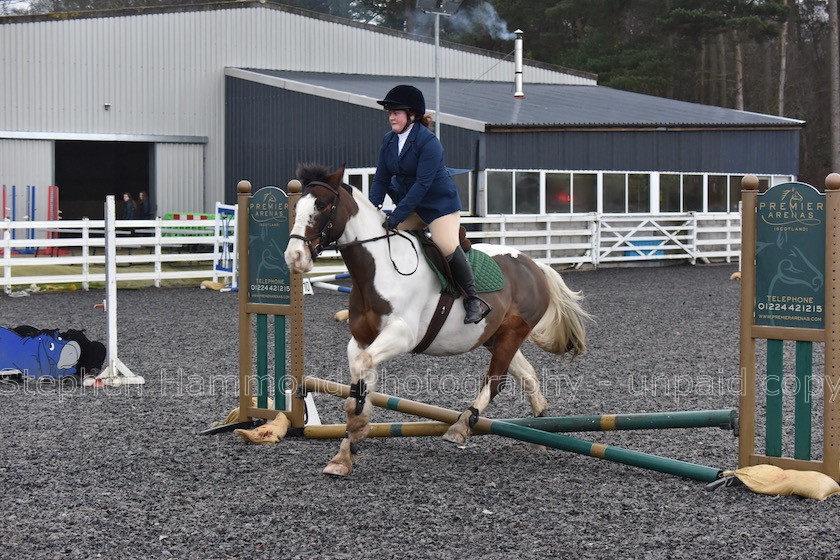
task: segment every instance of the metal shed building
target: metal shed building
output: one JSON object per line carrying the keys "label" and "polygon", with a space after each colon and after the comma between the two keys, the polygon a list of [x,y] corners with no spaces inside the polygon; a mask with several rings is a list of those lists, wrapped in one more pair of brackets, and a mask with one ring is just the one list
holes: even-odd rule
{"label": "metal shed building", "polygon": [[[0,89],[0,184],[60,185],[64,217],[97,216],[104,192],[149,190],[160,214],[169,211],[210,211],[216,201],[232,201],[236,182],[247,177],[256,185],[285,183],[299,160],[349,165],[352,181],[364,188],[387,124],[375,102],[395,83],[410,82],[426,91],[428,107],[433,107],[434,45],[429,39],[273,4],[248,1],[207,5],[0,18],[0,58],[7,87]],[[514,62],[504,55],[445,43],[441,47],[441,133],[450,166],[471,171],[458,179],[472,214],[514,213],[672,211],[732,211],[734,182],[744,173],[757,173],[767,185],[797,176],[799,121],[672,101],[599,87],[592,74],[525,61],[525,99],[513,99]]]}
{"label": "metal shed building", "polygon": [[[736,211],[740,195],[740,178],[747,173],[759,174],[766,185],[795,178],[798,170],[798,144],[802,121],[652,97],[594,85],[526,84],[524,98],[513,97],[513,81],[475,81],[447,79],[441,81],[441,134],[448,166],[468,170],[472,179],[463,185],[462,200],[469,200],[472,214],[584,212]],[[344,162],[354,175],[371,172],[382,136],[388,128],[377,101],[396,83],[411,83],[425,92],[434,92],[433,78],[359,75],[268,70],[228,69],[226,87],[227,111],[226,133],[228,198],[238,178],[253,176],[261,185],[292,174],[296,162],[313,160],[336,167]],[[552,187],[566,180],[568,198],[562,205],[552,205]],[[575,174],[578,178],[579,198],[574,195]]]}
{"label": "metal shed building", "polygon": [[[205,211],[224,198],[225,68],[242,67],[366,75],[395,75],[410,67],[418,76],[434,77],[434,44],[427,39],[270,3],[249,1],[180,7],[0,17],[0,63],[5,83],[0,92],[0,182],[8,184],[60,185],[63,211],[69,210],[75,201],[92,216],[101,206],[102,182],[117,182],[112,191],[138,190],[145,182],[161,213],[166,210]],[[494,53],[443,44],[440,52],[443,78],[472,76],[478,67],[487,71],[482,79],[501,80],[513,75],[513,63]],[[555,84],[594,83],[592,76],[536,63],[527,64],[530,79]]]}

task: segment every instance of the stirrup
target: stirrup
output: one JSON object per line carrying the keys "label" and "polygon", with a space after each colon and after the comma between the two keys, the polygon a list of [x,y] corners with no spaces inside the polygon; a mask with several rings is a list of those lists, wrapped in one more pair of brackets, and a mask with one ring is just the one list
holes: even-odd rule
{"label": "stirrup", "polygon": [[[477,324],[492,312],[492,307],[486,301],[481,298],[477,296],[468,296],[464,303],[466,306],[467,301],[471,300],[475,300],[479,302],[479,307],[481,311],[479,318],[473,321],[469,321],[465,315],[464,324]],[[481,305],[483,304],[484,308],[485,309],[481,310]]]}

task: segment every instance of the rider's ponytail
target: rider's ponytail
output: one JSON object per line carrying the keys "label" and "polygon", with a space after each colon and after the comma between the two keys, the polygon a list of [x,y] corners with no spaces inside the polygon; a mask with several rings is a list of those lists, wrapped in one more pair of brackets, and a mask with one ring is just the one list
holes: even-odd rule
{"label": "rider's ponytail", "polygon": [[433,129],[433,124],[434,120],[431,114],[427,113],[421,117],[417,118],[416,122],[418,122],[427,128]]}

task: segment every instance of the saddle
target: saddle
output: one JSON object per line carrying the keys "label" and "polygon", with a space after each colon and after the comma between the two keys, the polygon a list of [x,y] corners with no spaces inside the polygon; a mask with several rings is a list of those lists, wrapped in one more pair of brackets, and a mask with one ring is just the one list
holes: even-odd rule
{"label": "saddle", "polygon": [[[504,286],[504,277],[497,263],[488,255],[478,250],[471,249],[471,242],[466,236],[466,229],[461,225],[459,232],[460,246],[466,255],[474,273],[477,293],[484,293],[501,290]],[[428,263],[436,274],[441,284],[441,293],[448,292],[456,298],[465,295],[453,277],[448,262],[437,246],[421,229],[410,232],[416,236],[423,250],[424,255]]]}
{"label": "saddle", "polygon": [[[436,337],[446,320],[456,298],[465,295],[454,279],[448,262],[437,246],[426,234],[422,229],[411,232],[418,240],[428,263],[435,272],[441,284],[441,294],[435,312],[424,336],[411,352],[416,353],[422,353]],[[466,230],[462,225],[459,230],[459,236],[460,246],[467,256],[474,273],[477,291],[483,293],[501,290],[504,286],[504,278],[498,265],[490,256],[480,251],[471,249],[471,243],[466,237]]]}

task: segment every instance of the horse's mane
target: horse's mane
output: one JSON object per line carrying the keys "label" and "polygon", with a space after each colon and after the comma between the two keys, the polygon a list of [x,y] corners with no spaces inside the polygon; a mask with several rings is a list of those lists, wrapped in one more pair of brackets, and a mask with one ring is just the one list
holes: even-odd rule
{"label": "horse's mane", "polygon": [[325,181],[329,173],[328,169],[320,164],[310,163],[298,163],[296,173],[298,179],[304,186],[314,181]]}
{"label": "horse's mane", "polygon": [[[301,183],[303,187],[315,181],[323,182],[327,182],[328,178],[331,173],[328,168],[320,164],[300,162],[297,166],[296,173],[297,178]],[[342,181],[341,186],[351,194],[359,189]],[[366,200],[363,196],[360,200]]]}

